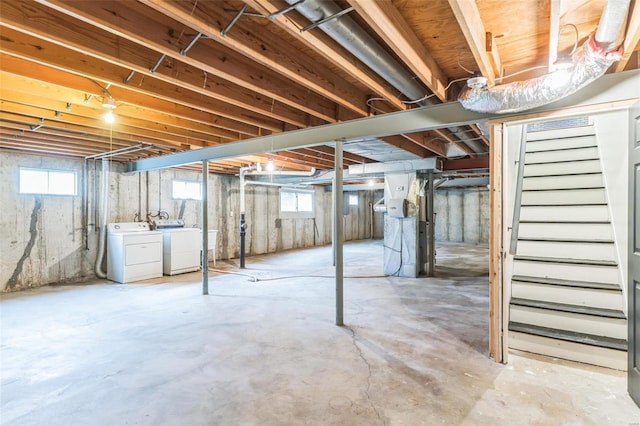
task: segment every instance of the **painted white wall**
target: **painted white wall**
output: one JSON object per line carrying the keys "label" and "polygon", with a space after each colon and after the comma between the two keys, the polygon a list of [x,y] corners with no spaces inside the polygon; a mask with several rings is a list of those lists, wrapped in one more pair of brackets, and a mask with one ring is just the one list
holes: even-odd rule
{"label": "painted white wall", "polygon": [[629,120],[629,111],[625,110],[609,111],[593,115],[604,178],[607,193],[617,255],[617,260],[619,265],[621,284],[625,298],[627,294],[628,264],[628,194],[629,188],[628,179]]}

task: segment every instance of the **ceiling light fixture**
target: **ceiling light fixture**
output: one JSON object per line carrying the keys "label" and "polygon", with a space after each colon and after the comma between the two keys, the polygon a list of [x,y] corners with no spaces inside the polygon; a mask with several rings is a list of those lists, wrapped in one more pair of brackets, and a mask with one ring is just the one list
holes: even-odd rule
{"label": "ceiling light fixture", "polygon": [[106,96],[108,97],[104,97],[103,100],[102,107],[110,109],[114,109],[117,107],[116,102],[111,96]]}
{"label": "ceiling light fixture", "polygon": [[477,76],[475,77],[469,78],[467,81],[467,86],[472,89],[480,89],[486,87],[487,87],[487,78],[486,78],[482,76]]}
{"label": "ceiling light fixture", "polygon": [[274,162],[272,161],[274,160],[268,160],[267,164],[266,165],[266,171],[271,172],[275,171],[275,167],[276,167]]}

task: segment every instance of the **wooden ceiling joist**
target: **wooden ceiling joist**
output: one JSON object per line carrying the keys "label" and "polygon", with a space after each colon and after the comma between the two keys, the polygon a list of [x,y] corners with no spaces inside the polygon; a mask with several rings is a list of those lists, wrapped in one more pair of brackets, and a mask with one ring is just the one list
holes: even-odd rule
{"label": "wooden ceiling joist", "polygon": [[[297,38],[321,55],[370,88],[376,97],[381,97],[399,110],[406,109],[406,105],[401,101],[396,90],[375,76],[361,63],[321,31],[300,31],[308,23],[302,17],[292,13],[278,15],[273,22],[290,35]],[[271,0],[247,0],[244,2],[267,16],[280,10],[283,3]]]}
{"label": "wooden ceiling joist", "polygon": [[[321,66],[293,47],[283,44],[275,45],[269,33],[261,30],[261,26],[251,26],[249,31],[241,22],[234,24],[239,27],[224,36],[221,33],[222,28],[213,24],[218,16],[225,16],[223,5],[217,2],[209,2],[201,4],[195,3],[195,7],[185,6],[192,9],[190,13],[176,3],[164,0],[138,0],[142,3],[178,21],[195,31],[204,34],[209,38],[223,45],[233,49],[237,52],[256,61],[289,79],[335,102],[360,114],[366,115],[365,96],[361,93],[357,93],[353,87]],[[193,13],[201,7],[206,7],[207,20],[201,18]]]}
{"label": "wooden ceiling joist", "polygon": [[445,90],[447,79],[424,46],[417,38],[414,33],[409,30],[409,26],[391,1],[348,0],[358,14],[363,17],[366,21],[401,58],[409,67],[422,83],[426,85],[441,101],[447,100]]}
{"label": "wooden ceiling joist", "polygon": [[[476,2],[464,0],[449,0],[449,4],[467,41],[476,62],[482,75],[486,78],[490,86],[494,86],[496,76],[500,74],[501,66],[497,52],[497,47],[492,38],[487,44],[487,33],[480,15]],[[487,51],[488,46],[491,50]]]}
{"label": "wooden ceiling joist", "polygon": [[[125,39],[78,21],[71,22],[58,12],[38,5],[42,10],[37,12],[41,17],[34,16],[33,4],[18,0],[2,6],[2,21],[4,25],[55,43],[78,52],[131,70],[139,75],[151,76],[155,78],[193,91],[204,92],[209,96],[233,106],[257,112],[273,119],[286,122],[299,127],[305,127],[307,114],[278,102],[277,105],[269,99],[220,78],[214,74],[210,74],[185,62],[175,60],[163,62],[152,74],[148,64],[157,58],[157,53]],[[133,85],[138,79],[127,81]],[[42,15],[47,15],[46,21]]]}
{"label": "wooden ceiling joist", "polygon": [[[259,94],[274,103],[279,102],[317,117],[329,122],[335,121],[333,103],[321,97],[309,92],[307,88],[302,87],[274,74],[268,75],[249,60],[243,58],[224,46],[213,48],[209,40],[202,40],[184,56],[180,53],[179,43],[185,44],[184,40],[181,41],[179,35],[184,33],[183,25],[159,14],[154,14],[154,20],[150,20],[150,10],[144,6],[133,2],[103,1],[82,2],[55,0],[35,0],[42,4],[69,16],[157,52],[158,57],[148,64],[150,69],[162,55],[193,66],[201,70]],[[111,13],[115,9],[119,10],[117,14]]]}

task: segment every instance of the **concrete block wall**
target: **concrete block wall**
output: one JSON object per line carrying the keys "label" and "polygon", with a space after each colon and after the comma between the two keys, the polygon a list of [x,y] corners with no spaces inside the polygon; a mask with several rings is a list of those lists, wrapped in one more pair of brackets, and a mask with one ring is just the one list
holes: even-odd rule
{"label": "concrete block wall", "polygon": [[435,228],[435,235],[436,241],[451,242],[461,242],[475,244],[488,244],[490,224],[490,192],[486,189],[471,189],[458,189],[436,190],[434,201],[434,209],[436,213]]}
{"label": "concrete block wall", "polygon": [[[94,173],[99,178],[101,166],[89,168],[89,223],[86,245],[82,233],[82,197],[19,195],[18,190],[19,167],[33,167],[76,171],[78,178],[78,193],[81,194],[83,160],[0,152],[0,179],[5,185],[0,197],[3,212],[0,216],[0,292],[10,291],[56,283],[82,282],[94,278],[93,268],[97,253],[97,244],[100,227],[95,188],[100,186],[99,179],[94,181]],[[315,191],[315,210],[312,216],[299,218],[281,217],[279,210],[279,187],[246,186],[247,254],[253,255],[331,243],[331,193],[318,186]],[[202,227],[201,202],[196,200],[173,200],[171,192],[172,179],[201,181],[201,173],[174,169],[159,170],[139,173],[125,173],[123,164],[112,163],[109,181],[109,205],[107,222],[129,222],[163,210],[172,218],[183,218],[188,226]],[[208,196],[209,208],[209,229],[218,229],[217,259],[236,258],[239,254],[239,178],[235,176],[210,175]],[[346,241],[369,238],[371,216],[369,202],[375,202],[373,191],[360,191],[359,205],[350,207],[343,217]],[[374,217],[374,231],[377,238],[382,236],[381,221],[377,213]]]}

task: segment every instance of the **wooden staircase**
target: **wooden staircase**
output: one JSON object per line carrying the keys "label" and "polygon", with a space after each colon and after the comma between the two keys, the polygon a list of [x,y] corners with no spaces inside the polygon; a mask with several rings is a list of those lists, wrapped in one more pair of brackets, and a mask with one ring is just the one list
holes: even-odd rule
{"label": "wooden staircase", "polygon": [[592,125],[565,129],[546,130],[527,133],[521,181],[521,199],[518,222],[514,229],[517,234],[513,260],[513,270],[509,308],[509,348],[624,370],[627,363],[627,321],[624,311],[625,301],[621,287],[616,248],[610,217],[606,190],[600,162],[595,131]]}

